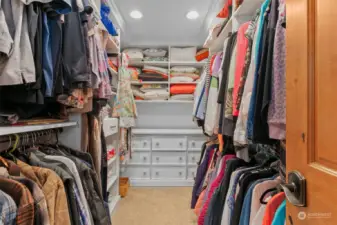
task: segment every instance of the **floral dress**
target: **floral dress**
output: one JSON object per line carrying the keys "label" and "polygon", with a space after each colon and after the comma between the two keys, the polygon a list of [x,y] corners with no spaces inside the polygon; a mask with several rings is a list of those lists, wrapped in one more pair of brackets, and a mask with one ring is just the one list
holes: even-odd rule
{"label": "floral dress", "polygon": [[131,74],[130,72],[125,65],[122,65],[119,69],[119,85],[117,99],[115,103],[113,113],[113,117],[119,117],[120,119],[120,127],[123,128],[129,128],[135,126],[135,119],[137,116],[137,111],[135,102],[133,94],[131,87]]}

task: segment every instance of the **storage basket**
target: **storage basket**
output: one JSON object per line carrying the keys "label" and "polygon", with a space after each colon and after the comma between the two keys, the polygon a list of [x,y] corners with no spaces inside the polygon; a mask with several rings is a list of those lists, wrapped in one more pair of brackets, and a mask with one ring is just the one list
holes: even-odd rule
{"label": "storage basket", "polygon": [[127,177],[120,177],[119,182],[120,180],[119,185],[119,193],[121,197],[125,197],[127,194],[129,186],[129,178]]}

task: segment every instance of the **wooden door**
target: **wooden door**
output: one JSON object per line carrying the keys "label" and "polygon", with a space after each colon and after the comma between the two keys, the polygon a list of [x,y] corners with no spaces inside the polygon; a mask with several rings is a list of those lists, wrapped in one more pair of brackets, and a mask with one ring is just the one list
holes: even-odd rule
{"label": "wooden door", "polygon": [[287,202],[287,224],[302,225],[337,225],[337,219],[337,15],[336,0],[286,0],[287,6],[287,104],[287,171],[298,170],[307,180],[307,207],[296,207]]}

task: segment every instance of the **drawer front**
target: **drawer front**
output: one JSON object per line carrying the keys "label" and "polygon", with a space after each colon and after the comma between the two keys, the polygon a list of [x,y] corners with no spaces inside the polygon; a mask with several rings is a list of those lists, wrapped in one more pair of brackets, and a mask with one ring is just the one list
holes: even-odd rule
{"label": "drawer front", "polygon": [[182,151],[186,150],[187,146],[187,142],[186,138],[170,137],[162,137],[158,138],[154,137],[156,138],[152,138],[152,150],[164,150],[168,151],[173,150],[178,151]]}
{"label": "drawer front", "polygon": [[188,179],[192,180],[193,179],[194,180],[196,175],[197,169],[197,167],[189,167],[188,170]]}
{"label": "drawer front", "polygon": [[188,138],[188,150],[197,151],[201,151],[202,146],[206,140],[204,139],[206,138],[198,137],[192,137]]}
{"label": "drawer front", "polygon": [[139,150],[151,150],[151,138],[143,137],[136,137],[132,138],[132,150],[136,151]]}
{"label": "drawer front", "polygon": [[151,174],[152,179],[186,179],[186,167],[152,167],[152,176]]}
{"label": "drawer front", "polygon": [[151,162],[151,156],[150,152],[132,152],[132,158],[130,158],[129,162],[131,163],[146,164],[150,164]]}
{"label": "drawer front", "polygon": [[150,169],[149,167],[131,166],[126,166],[128,167],[124,167],[121,171],[122,171],[122,176],[124,177],[128,177],[134,179],[150,179]]}
{"label": "drawer front", "polygon": [[200,157],[200,154],[202,153],[196,152],[188,152],[188,164],[190,165],[194,165],[196,166],[198,161]]}
{"label": "drawer front", "polygon": [[105,136],[105,137],[118,133],[118,119],[116,118],[107,118],[103,120],[103,128]]}
{"label": "drawer front", "polygon": [[152,164],[173,164],[182,165],[186,165],[186,152],[152,152]]}

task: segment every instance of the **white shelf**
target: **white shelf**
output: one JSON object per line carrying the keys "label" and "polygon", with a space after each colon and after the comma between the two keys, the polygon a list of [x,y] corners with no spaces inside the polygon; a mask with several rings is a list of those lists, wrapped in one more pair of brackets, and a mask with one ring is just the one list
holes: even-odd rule
{"label": "white shelf", "polygon": [[111,70],[114,75],[118,75],[118,72],[112,69]]}
{"label": "white shelf", "polygon": [[137,104],[138,103],[186,103],[190,104],[195,102],[194,101],[182,100],[135,100]]}
{"label": "white shelf", "polygon": [[209,46],[210,51],[213,53],[223,50],[224,42],[229,33],[232,31],[232,18],[230,18],[221,32],[218,37],[214,40],[213,40]]}
{"label": "white shelf", "polygon": [[193,180],[172,179],[152,179],[154,180],[146,179],[130,179],[130,184],[131,186],[144,187],[160,187],[164,186],[169,187],[178,187],[193,186],[195,181]]}
{"label": "white shelf", "polygon": [[118,45],[114,39],[111,35],[109,35],[106,47],[107,53],[116,54],[118,54],[120,51],[120,49]]}
{"label": "white shelf", "polygon": [[164,67],[168,67],[169,62],[167,61],[146,61],[134,60],[130,60],[129,63],[130,66],[141,66],[148,65]]}
{"label": "white shelf", "polygon": [[114,156],[114,157],[108,160],[108,167],[116,161],[117,157],[117,155]]}
{"label": "white shelf", "polygon": [[203,133],[201,129],[139,129],[135,128],[137,129],[132,129],[132,134],[174,134],[172,135],[178,134],[176,135],[185,134],[203,134]]}
{"label": "white shelf", "polygon": [[110,181],[108,183],[107,190],[110,190],[111,188],[114,184],[114,182],[115,184],[118,178],[119,177],[115,175],[115,176],[108,177],[108,181]]}
{"label": "white shelf", "polygon": [[[217,51],[222,51],[225,39],[228,35],[228,34],[234,30],[237,30],[238,26],[244,22],[251,20],[254,16],[256,12],[260,7],[264,0],[244,0],[237,10],[234,11],[232,16],[227,23],[217,38],[210,43],[209,48],[212,53],[219,52]],[[235,24],[234,26],[232,25]],[[232,28],[234,27],[235,29]]]}
{"label": "white shelf", "polygon": [[208,63],[204,61],[200,62],[194,61],[171,61],[170,64],[171,68],[173,66],[189,66],[198,67],[202,67]]}
{"label": "white shelf", "polygon": [[167,84],[170,82],[166,81],[146,81],[142,82],[132,81],[131,83],[132,85],[136,85],[151,84]]}
{"label": "white shelf", "polygon": [[258,9],[259,9],[262,4],[265,0],[245,0],[233,14],[235,18],[244,17],[253,17]]}
{"label": "white shelf", "polygon": [[0,136],[5,135],[23,133],[28,132],[39,131],[48,129],[52,129],[66,127],[76,126],[77,124],[77,122],[64,122],[60,123],[56,123],[48,124],[36,125],[18,126],[6,126],[0,127]]}
{"label": "white shelf", "polygon": [[109,202],[108,204],[110,213],[110,217],[111,216],[114,210],[117,205],[118,201],[120,200],[120,196],[119,195],[117,196],[112,197],[112,198]]}
{"label": "white shelf", "polygon": [[170,82],[170,84],[197,84],[200,82]]}

